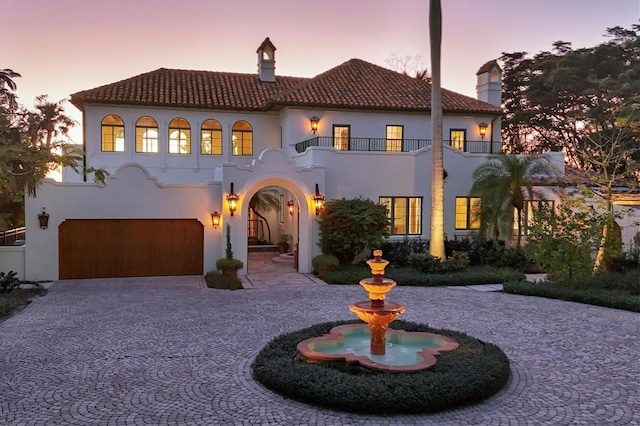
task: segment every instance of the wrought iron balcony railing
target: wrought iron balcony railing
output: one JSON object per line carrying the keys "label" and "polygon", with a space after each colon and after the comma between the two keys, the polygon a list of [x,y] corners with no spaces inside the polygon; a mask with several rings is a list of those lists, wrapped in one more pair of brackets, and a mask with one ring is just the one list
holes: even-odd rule
{"label": "wrought iron balcony railing", "polygon": [[[319,136],[298,143],[294,146],[298,153],[303,153],[308,147],[332,147],[340,151],[364,151],[399,152],[410,152],[431,146],[431,139],[397,139],[375,138],[336,138]],[[497,153],[501,152],[501,143],[482,140],[478,141],[456,141],[444,140],[444,144],[459,149],[464,152],[475,153]]]}

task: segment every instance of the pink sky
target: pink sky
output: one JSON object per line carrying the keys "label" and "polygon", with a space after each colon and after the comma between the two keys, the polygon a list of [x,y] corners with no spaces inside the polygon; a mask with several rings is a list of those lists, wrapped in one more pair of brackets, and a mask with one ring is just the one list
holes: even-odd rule
{"label": "pink sky", "polygon": [[[392,54],[420,56],[429,69],[428,0],[171,0],[0,0],[0,68],[9,68],[23,75],[16,80],[20,102],[30,107],[35,96],[46,93],[53,102],[66,98],[72,93],[110,83],[162,67],[252,73],[257,69],[256,49],[267,35],[276,46],[276,75],[312,77],[352,58],[358,58],[383,66]],[[443,22],[442,86],[475,98],[475,72],[486,61],[497,58],[504,52],[524,51],[534,53],[551,49],[555,40],[572,41],[574,48],[594,46],[606,40],[602,37],[607,27],[620,26],[627,28],[640,22],[640,0],[442,0]],[[73,118],[80,119],[80,115],[70,103],[66,109]]]}

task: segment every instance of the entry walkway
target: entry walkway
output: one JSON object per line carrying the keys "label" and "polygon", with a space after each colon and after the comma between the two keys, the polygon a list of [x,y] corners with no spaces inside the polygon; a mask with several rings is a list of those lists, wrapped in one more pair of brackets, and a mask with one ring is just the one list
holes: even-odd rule
{"label": "entry walkway", "polygon": [[555,300],[490,292],[464,291],[445,288],[396,287],[388,297],[406,306],[405,320],[427,323],[433,327],[459,330],[502,347],[511,361],[512,376],[506,388],[485,403],[431,415],[404,415],[388,417],[338,412],[303,404],[272,393],[251,379],[251,364],[258,351],[277,335],[329,320],[354,319],[348,305],[367,297],[360,286],[296,285],[234,291],[207,289],[201,276],[60,281],[54,283],[48,294],[0,325],[0,425],[248,425],[569,425],[636,425],[640,423],[638,380],[640,376],[640,314]]}
{"label": "entry walkway", "polygon": [[323,281],[319,279],[312,274],[302,274],[297,272],[294,266],[293,255],[280,255],[276,252],[248,252],[248,260],[247,275],[241,278],[244,289],[259,288],[270,288],[276,286],[315,285],[327,285]]}

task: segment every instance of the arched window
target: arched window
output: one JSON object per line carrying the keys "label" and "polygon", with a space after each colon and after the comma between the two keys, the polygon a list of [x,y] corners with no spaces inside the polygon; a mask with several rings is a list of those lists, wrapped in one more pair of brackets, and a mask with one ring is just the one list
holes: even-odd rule
{"label": "arched window", "polygon": [[182,118],[174,118],[169,125],[169,154],[190,154],[190,126],[188,121]]}
{"label": "arched window", "polygon": [[232,132],[232,154],[239,156],[251,156],[252,154],[253,142],[252,127],[247,121],[238,121],[233,125]]}
{"label": "arched window", "polygon": [[213,119],[209,119],[203,122],[201,130],[201,154],[208,155],[222,155],[222,128],[219,122]]}
{"label": "arched window", "polygon": [[113,152],[125,152],[124,129],[124,123],[122,119],[116,115],[107,115],[102,121],[101,132],[102,136],[101,143],[102,151]]}
{"label": "arched window", "polygon": [[145,153],[158,153],[158,125],[155,119],[146,116],[138,119],[136,123],[136,152]]}

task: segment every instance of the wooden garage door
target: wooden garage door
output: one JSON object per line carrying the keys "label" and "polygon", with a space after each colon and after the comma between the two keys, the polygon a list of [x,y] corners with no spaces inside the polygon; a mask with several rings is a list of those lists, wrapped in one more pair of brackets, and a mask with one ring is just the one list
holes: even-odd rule
{"label": "wooden garage door", "polygon": [[204,232],[203,225],[196,219],[74,219],[64,221],[59,227],[59,279],[182,275],[201,275],[203,271],[203,244]]}

